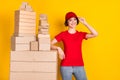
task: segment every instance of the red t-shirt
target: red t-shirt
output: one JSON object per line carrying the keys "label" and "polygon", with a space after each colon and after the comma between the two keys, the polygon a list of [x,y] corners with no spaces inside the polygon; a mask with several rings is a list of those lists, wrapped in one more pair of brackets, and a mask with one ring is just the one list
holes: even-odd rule
{"label": "red t-shirt", "polygon": [[61,66],[84,66],[84,63],[82,57],[82,43],[83,39],[87,39],[85,37],[87,33],[85,32],[80,32],[76,31],[76,33],[72,34],[67,31],[64,31],[62,32],[56,36],[55,37],[55,38],[58,42],[61,41],[63,42],[64,46],[65,60],[64,58],[61,62]]}

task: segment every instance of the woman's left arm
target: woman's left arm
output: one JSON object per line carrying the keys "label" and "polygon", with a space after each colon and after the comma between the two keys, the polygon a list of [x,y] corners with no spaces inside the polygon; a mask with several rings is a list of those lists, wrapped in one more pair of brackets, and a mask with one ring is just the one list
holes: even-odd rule
{"label": "woman's left arm", "polygon": [[88,24],[84,18],[80,18],[79,16],[78,20],[79,18],[79,21],[89,29],[90,33],[86,34],[86,38],[88,38],[86,39],[96,37],[98,34],[96,30],[91,26]]}

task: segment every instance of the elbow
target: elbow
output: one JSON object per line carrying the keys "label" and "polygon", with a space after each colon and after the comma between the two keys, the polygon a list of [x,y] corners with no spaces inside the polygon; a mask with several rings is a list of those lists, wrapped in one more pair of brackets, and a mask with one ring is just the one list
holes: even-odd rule
{"label": "elbow", "polygon": [[98,35],[97,31],[94,35],[94,37],[97,37]]}

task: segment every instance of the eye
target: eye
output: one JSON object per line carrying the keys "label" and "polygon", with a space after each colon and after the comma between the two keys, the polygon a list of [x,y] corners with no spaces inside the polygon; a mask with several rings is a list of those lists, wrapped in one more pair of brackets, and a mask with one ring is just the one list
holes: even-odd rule
{"label": "eye", "polygon": [[72,20],[73,19],[69,19],[68,22],[71,22]]}
{"label": "eye", "polygon": [[74,20],[77,20],[75,17]]}
{"label": "eye", "polygon": [[69,19],[69,21],[72,21],[72,19]]}

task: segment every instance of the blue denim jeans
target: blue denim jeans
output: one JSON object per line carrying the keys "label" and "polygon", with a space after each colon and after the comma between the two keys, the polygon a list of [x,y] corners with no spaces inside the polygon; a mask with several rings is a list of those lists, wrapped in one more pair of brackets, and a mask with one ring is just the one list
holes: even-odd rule
{"label": "blue denim jeans", "polygon": [[72,80],[72,75],[74,75],[75,79],[78,80],[87,80],[86,74],[83,66],[61,66],[60,68],[62,79],[63,80]]}

